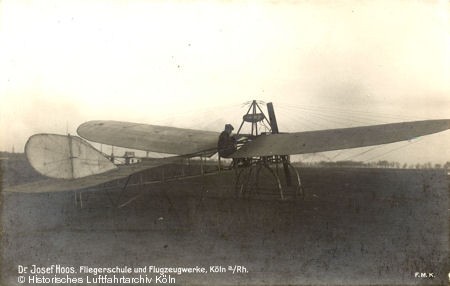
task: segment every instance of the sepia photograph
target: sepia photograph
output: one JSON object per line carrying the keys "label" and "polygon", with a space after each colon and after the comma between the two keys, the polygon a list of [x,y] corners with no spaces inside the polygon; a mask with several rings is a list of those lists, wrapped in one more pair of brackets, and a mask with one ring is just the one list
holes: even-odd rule
{"label": "sepia photograph", "polygon": [[0,0],[0,285],[450,285],[449,241],[450,143],[450,5],[448,1],[226,1]]}

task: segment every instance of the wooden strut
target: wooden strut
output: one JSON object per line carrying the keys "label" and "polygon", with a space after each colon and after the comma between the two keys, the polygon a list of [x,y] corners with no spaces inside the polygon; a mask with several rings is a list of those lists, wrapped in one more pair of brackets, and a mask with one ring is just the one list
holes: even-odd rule
{"label": "wooden strut", "polygon": [[300,195],[304,200],[305,197],[305,191],[303,185],[301,183],[300,176],[298,170],[289,162],[288,164],[294,171],[296,175],[297,180],[296,195]]}
{"label": "wooden strut", "polygon": [[82,195],[82,191],[77,192],[77,191],[74,192],[74,196],[75,202],[74,200],[75,206],[76,208],[80,207],[81,210],[83,207]]}
{"label": "wooden strut", "polygon": [[[250,171],[251,167],[245,167],[240,169],[236,168],[236,178],[235,185],[236,195],[238,198],[242,198],[246,192],[247,182],[249,181],[250,175]],[[247,179],[247,181],[243,182],[245,181],[240,182],[242,177],[244,181],[246,177]],[[248,171],[248,172],[246,175],[245,173]]]}
{"label": "wooden strut", "polygon": [[282,187],[278,174],[271,169],[269,165],[265,162],[264,163],[264,167],[269,170],[271,174],[275,177],[277,184],[280,195],[281,200],[285,200]]}
{"label": "wooden strut", "polygon": [[244,187],[242,191],[245,191],[246,193],[247,189],[250,197],[251,195],[251,189],[249,189],[250,181],[252,173],[253,168],[250,166],[249,168],[248,166],[248,171],[249,171],[247,175],[247,181],[246,179]]}
{"label": "wooden strut", "polygon": [[[240,134],[241,129],[243,125],[245,122],[244,120],[243,120],[237,132],[237,134]],[[253,103],[252,103],[249,108],[246,114],[248,114],[252,108]]]}
{"label": "wooden strut", "polygon": [[256,172],[255,187],[256,192],[258,192],[259,184],[259,175],[262,168],[262,165],[259,165],[257,170]]}
{"label": "wooden strut", "polygon": [[72,140],[73,140],[70,134],[68,134],[69,155],[69,156],[71,171],[72,178],[75,178],[74,169],[74,165],[73,158],[74,160],[72,145]]}
{"label": "wooden strut", "polygon": [[[135,196],[131,198],[127,201],[117,206],[117,208],[121,208],[124,207],[143,195],[145,194],[142,191],[140,194]],[[143,186],[143,178],[142,173],[139,173],[139,186]],[[117,204],[119,203],[118,201]]]}
{"label": "wooden strut", "polygon": [[[201,170],[201,190],[200,195],[199,202],[200,206],[204,200],[205,190],[206,192],[205,183],[205,172],[203,159],[203,155],[200,155],[201,167],[200,172]],[[205,159],[206,161],[206,158]]]}
{"label": "wooden strut", "polygon": [[290,175],[289,168],[290,163],[289,160],[289,156],[285,155],[286,156],[280,156],[282,160],[283,167],[286,180],[286,185],[288,186],[292,186],[291,173]]}
{"label": "wooden strut", "polygon": [[77,209],[79,205],[81,210],[83,207],[83,199],[81,194],[84,192],[81,191],[77,192],[76,190],[74,193],[75,202],[75,206]]}
{"label": "wooden strut", "polygon": [[132,174],[128,176],[126,181],[114,205],[118,208],[120,208],[120,204],[119,206],[120,200],[121,198],[126,189],[127,186],[132,176]]}
{"label": "wooden strut", "polygon": [[236,197],[240,197],[240,196],[242,192],[242,185],[241,187],[239,191],[238,192],[238,188],[240,177],[241,175],[244,170],[244,169],[239,170],[236,165],[235,167],[235,187]]}

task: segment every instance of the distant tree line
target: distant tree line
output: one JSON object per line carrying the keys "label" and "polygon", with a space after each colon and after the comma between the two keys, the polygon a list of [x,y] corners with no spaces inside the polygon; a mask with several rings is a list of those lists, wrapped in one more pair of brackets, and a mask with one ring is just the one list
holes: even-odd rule
{"label": "distant tree line", "polygon": [[411,164],[406,163],[402,164],[399,162],[394,161],[380,160],[376,162],[366,162],[358,161],[346,160],[344,161],[330,161],[308,162],[298,162],[292,163],[298,166],[309,167],[341,167],[380,168],[385,168],[408,169],[443,169],[450,170],[450,160],[444,164],[432,164],[431,162]]}
{"label": "distant tree line", "polygon": [[[438,163],[434,164],[430,162],[423,163],[409,164],[406,163],[402,164],[399,162],[394,161],[380,160],[376,162],[365,162],[359,161],[346,160],[342,161],[330,161],[308,162],[292,162],[293,165],[305,167],[350,167],[373,168],[385,168],[408,169],[445,169],[450,171],[450,160],[444,164],[440,164]],[[25,160],[25,156],[24,153],[13,153],[2,151],[0,151],[0,159],[21,159]],[[217,161],[214,159],[209,159],[206,161]]]}

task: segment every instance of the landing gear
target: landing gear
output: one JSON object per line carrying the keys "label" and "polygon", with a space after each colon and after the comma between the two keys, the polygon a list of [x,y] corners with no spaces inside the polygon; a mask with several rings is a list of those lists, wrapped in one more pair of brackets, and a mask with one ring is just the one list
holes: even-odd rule
{"label": "landing gear", "polygon": [[[266,197],[265,196],[274,194],[272,184],[268,183],[266,178],[264,182],[266,185],[270,185],[272,192],[262,192],[263,188],[260,185],[260,176],[262,171],[266,171],[275,182],[275,188],[281,201],[303,199],[305,195],[304,189],[301,183],[299,172],[289,161],[288,156],[269,156],[271,157],[248,158],[235,160],[233,166],[235,173],[235,192],[237,197],[242,198],[249,198],[252,196]],[[280,178],[279,171],[280,170],[279,165],[283,165],[285,176]],[[291,170],[294,174],[296,179],[294,184],[292,183]],[[271,167],[275,165],[275,169]]]}
{"label": "landing gear", "polygon": [[[305,194],[298,171],[290,162],[290,157],[287,155],[276,155],[272,156],[267,156],[248,158],[233,158],[232,168],[235,170],[235,189],[237,197],[249,197],[254,194],[261,195],[259,184],[261,171],[266,170],[274,180],[279,194],[279,198],[283,201],[293,198],[295,199],[304,198]],[[267,124],[270,128],[270,134],[278,134],[279,132],[274,110],[272,103],[267,103],[268,117],[264,114],[257,101],[253,100],[247,112],[243,117],[243,120],[236,135],[240,135],[244,123],[251,123],[251,134],[242,135],[250,141],[262,135],[258,133],[258,124],[263,126],[267,131]],[[284,176],[280,177],[279,172],[279,165],[283,164]],[[265,180],[265,185],[271,184]],[[292,174],[294,174],[295,181],[294,183]],[[275,165],[275,169],[271,168]]]}

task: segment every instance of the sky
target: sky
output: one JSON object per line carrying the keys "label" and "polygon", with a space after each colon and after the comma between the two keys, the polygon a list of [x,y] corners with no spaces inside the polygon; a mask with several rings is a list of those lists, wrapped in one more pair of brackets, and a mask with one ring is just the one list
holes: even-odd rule
{"label": "sky", "polygon": [[[181,1],[59,1],[7,0],[0,3],[0,150],[21,152],[29,136],[36,133],[76,134],[76,127],[87,120],[116,120],[220,131],[227,122],[239,127],[247,102],[254,99],[274,103],[280,131],[290,132],[426,119],[450,118],[450,36],[449,3],[445,1]],[[422,162],[444,163],[450,160],[450,130],[408,142],[384,145],[371,150],[364,148],[299,156],[299,160],[394,160],[407,163]]]}

